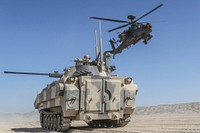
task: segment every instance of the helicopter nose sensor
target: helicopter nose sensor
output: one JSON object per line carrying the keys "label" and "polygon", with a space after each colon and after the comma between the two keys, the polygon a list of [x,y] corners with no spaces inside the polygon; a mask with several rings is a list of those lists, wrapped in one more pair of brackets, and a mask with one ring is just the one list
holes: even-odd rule
{"label": "helicopter nose sensor", "polygon": [[128,15],[128,17],[127,18],[132,21],[137,17],[133,15]]}

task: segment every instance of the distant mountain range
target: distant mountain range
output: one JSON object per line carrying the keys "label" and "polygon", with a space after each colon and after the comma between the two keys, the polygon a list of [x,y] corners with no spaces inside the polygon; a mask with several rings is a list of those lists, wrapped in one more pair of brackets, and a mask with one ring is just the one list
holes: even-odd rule
{"label": "distant mountain range", "polygon": [[135,114],[138,115],[142,115],[155,114],[159,114],[170,113],[174,114],[176,113],[180,114],[189,113],[200,113],[200,102],[192,102],[194,103],[189,103],[173,104],[165,104],[154,106],[137,107],[136,106],[136,110]]}

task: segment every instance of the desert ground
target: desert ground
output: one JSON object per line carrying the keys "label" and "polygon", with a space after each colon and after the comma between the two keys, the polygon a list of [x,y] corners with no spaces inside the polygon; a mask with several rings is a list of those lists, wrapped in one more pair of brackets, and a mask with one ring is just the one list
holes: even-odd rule
{"label": "desert ground", "polygon": [[[88,133],[92,132],[97,133],[150,133],[200,133],[200,102],[194,103],[177,104],[169,105],[163,105],[144,107],[138,107],[135,113],[131,116],[131,122],[127,126],[118,128],[89,128],[84,122],[80,121],[76,121],[72,122],[71,129],[67,132],[72,133]],[[12,114],[0,114],[0,133],[28,133],[30,132],[37,133],[49,132],[41,129],[39,122],[39,115],[35,110],[34,112],[23,114],[14,113]],[[53,133],[55,132],[50,132]]]}

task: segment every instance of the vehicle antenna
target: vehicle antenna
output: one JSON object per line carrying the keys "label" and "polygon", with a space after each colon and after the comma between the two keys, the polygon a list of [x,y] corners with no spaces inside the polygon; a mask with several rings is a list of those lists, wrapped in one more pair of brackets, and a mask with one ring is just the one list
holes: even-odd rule
{"label": "vehicle antenna", "polygon": [[98,39],[96,29],[95,32],[95,51],[97,61],[98,59],[98,53],[99,55],[98,46]]}
{"label": "vehicle antenna", "polygon": [[100,59],[101,63],[103,63],[103,59],[102,46],[102,38],[101,25],[101,21],[99,19],[99,38],[100,52]]}

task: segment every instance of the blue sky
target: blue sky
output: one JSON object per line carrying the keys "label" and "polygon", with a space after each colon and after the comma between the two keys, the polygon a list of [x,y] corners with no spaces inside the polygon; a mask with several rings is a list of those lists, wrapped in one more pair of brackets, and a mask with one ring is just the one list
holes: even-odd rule
{"label": "blue sky", "polygon": [[[84,54],[90,54],[94,60],[94,32],[97,28],[97,21],[88,18],[92,16],[105,17],[126,20],[127,15],[133,14],[139,17],[161,3],[164,3],[163,7],[141,20],[144,22],[152,22],[153,28],[153,38],[149,41],[148,45],[144,45],[141,42],[125,51],[116,57],[112,62],[118,68],[114,73],[120,76],[132,76],[139,88],[139,92],[137,96],[137,106],[178,103],[191,102],[196,102],[200,101],[200,42],[200,25],[200,17],[199,13],[200,7],[200,1],[196,0],[136,0],[103,0],[99,1],[89,0],[85,1],[77,0],[37,0],[33,1],[23,0],[1,0],[0,4],[0,87],[1,91],[0,96],[1,100],[0,107],[0,113],[5,112],[28,112],[34,110],[33,104],[37,93],[41,91],[46,85],[56,79],[40,76],[14,75],[4,75],[3,70],[18,71],[43,72],[52,72],[57,69],[60,73],[65,68],[73,65],[73,59],[77,57],[83,57]],[[111,49],[108,40],[113,37],[117,38],[117,33],[125,29],[121,29],[112,33],[106,31],[120,25],[120,23],[102,22],[103,38],[103,49],[107,50]]]}

